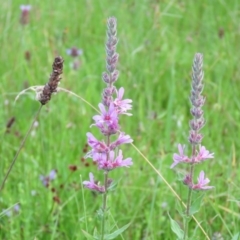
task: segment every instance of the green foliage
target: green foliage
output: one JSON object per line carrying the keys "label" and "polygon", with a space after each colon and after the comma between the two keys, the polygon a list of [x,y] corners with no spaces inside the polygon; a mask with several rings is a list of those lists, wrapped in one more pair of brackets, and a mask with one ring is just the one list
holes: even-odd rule
{"label": "green foliage", "polygon": [[[238,0],[188,1],[123,0],[115,1],[104,0],[54,1],[27,1],[32,6],[29,25],[23,26],[19,23],[21,0],[1,1],[0,16],[0,62],[0,74],[1,78],[0,91],[0,181],[2,180],[39,106],[33,92],[23,96],[14,104],[15,95],[28,86],[43,85],[48,81],[52,63],[56,53],[65,59],[61,86],[77,93],[96,107],[101,100],[101,93],[104,86],[100,76],[105,69],[105,48],[106,18],[114,15],[118,21],[118,45],[120,77],[116,86],[125,88],[125,97],[133,99],[133,117],[124,116],[121,120],[122,130],[134,138],[134,143],[163,175],[185,202],[187,195],[186,188],[178,179],[180,168],[176,168],[176,174],[169,167],[172,162],[172,155],[176,150],[177,143],[187,144],[189,113],[190,76],[193,57],[196,52],[201,52],[204,56],[205,87],[203,93],[206,97],[206,103],[204,107],[206,125],[203,130],[204,134],[203,145],[216,154],[215,158],[196,167],[197,171],[204,169],[215,190],[206,192],[200,211],[194,214],[210,237],[218,232],[226,239],[234,238],[239,230],[239,213],[238,204],[240,196],[239,185],[240,177],[239,170],[240,143],[238,134],[240,125],[239,48],[240,39],[239,28],[240,16]],[[85,181],[91,170],[98,181],[103,181],[102,175],[91,161],[80,161],[85,154],[86,134],[96,112],[76,97],[63,93],[58,93],[42,110],[38,120],[39,125],[35,127],[23,148],[0,196],[0,239],[83,239],[82,229],[87,232],[94,232],[95,227],[99,228],[99,223],[95,216],[101,205],[101,197],[83,189],[79,179],[80,174]],[[132,157],[134,164],[131,168],[112,171],[109,177],[116,181],[121,178],[116,190],[109,195],[109,211],[116,230],[130,222],[130,226],[115,239],[173,239],[168,213],[177,222],[181,222],[182,218],[176,209],[176,198],[162,180],[133,148],[126,146],[123,150],[124,157]],[[83,49],[80,69],[74,71],[70,65],[73,59],[66,54],[66,49],[73,46]],[[53,169],[58,169],[57,178],[46,188],[39,179],[40,174],[45,176]],[[195,234],[196,239],[206,239],[194,221],[190,221],[189,236]],[[4,209],[8,209],[20,202],[20,213],[13,211],[11,217],[1,213]],[[11,117],[15,117],[15,121],[7,134],[6,125]],[[77,165],[77,171],[68,170],[70,165]],[[31,56],[30,61],[25,58],[27,51]]]}
{"label": "green foliage", "polygon": [[194,215],[198,212],[200,211],[202,203],[203,197],[206,195],[201,193],[200,194],[199,193],[197,197],[196,193],[194,197],[193,195],[193,200],[191,204],[190,211],[190,215]]}
{"label": "green foliage", "polygon": [[171,227],[172,231],[176,234],[177,238],[177,240],[183,240],[184,234],[183,230],[181,229],[178,223],[169,216],[170,220]]}
{"label": "green foliage", "polygon": [[[109,240],[116,239],[116,237],[117,237],[121,234],[129,227],[131,223],[129,223],[122,227],[109,234],[105,234],[103,239],[105,240]],[[82,231],[85,237],[87,237],[87,239],[93,239],[100,240],[101,238],[102,237],[98,236],[95,234],[97,236],[92,236],[92,235],[83,230]]]}

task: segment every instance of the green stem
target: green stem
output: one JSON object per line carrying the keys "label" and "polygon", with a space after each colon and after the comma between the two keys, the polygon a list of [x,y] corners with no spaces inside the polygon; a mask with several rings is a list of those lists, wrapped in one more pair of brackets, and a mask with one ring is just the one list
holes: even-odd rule
{"label": "green stem", "polygon": [[[192,192],[193,192],[191,187],[189,187],[188,194],[186,209],[186,218],[184,226],[184,238],[182,239],[186,240],[188,237],[188,228],[189,224],[190,210],[192,199]],[[192,157],[193,161],[190,168],[190,172],[189,176],[191,180],[191,185],[193,185],[194,171],[194,161],[196,154],[196,145],[193,145],[192,148]]]}
{"label": "green stem", "polygon": [[27,139],[30,134],[35,122],[36,121],[39,114],[41,110],[43,105],[41,105],[35,116],[29,129],[21,143],[21,144],[18,149],[16,154],[13,159],[9,168],[1,184],[0,189],[0,193],[3,190],[5,183],[15,163],[20,153],[20,152],[24,146],[25,143]]}
{"label": "green stem", "polygon": [[101,240],[104,240],[105,226],[106,215],[107,205],[107,196],[108,180],[108,171],[105,171],[104,174],[104,181],[105,193],[103,195],[103,203],[102,208],[103,214],[102,219],[101,234]]}
{"label": "green stem", "polygon": [[[105,191],[103,195],[103,201],[102,210],[103,214],[102,218],[101,235],[101,240],[104,240],[105,226],[106,219],[107,203],[108,184],[108,171],[104,171],[104,185]],[[110,136],[107,136],[107,146],[111,145],[110,144]],[[109,161],[109,152],[107,155],[107,161]]]}

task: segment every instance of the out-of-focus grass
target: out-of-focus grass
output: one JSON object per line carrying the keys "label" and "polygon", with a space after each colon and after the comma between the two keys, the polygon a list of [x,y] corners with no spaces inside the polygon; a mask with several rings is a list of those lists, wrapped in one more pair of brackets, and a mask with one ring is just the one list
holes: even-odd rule
{"label": "out-of-focus grass", "polygon": [[[216,190],[207,192],[202,210],[196,216],[210,236],[219,231],[226,239],[230,239],[239,229],[238,201],[240,193],[238,184],[239,150],[238,132],[239,128],[239,52],[239,4],[237,0],[229,1],[143,1],[67,1],[61,0],[57,2],[29,1],[32,6],[30,22],[27,26],[21,26],[19,22],[20,12],[19,7],[22,1],[2,1],[0,12],[0,57],[1,61],[0,68],[1,83],[0,88],[1,109],[0,114],[1,140],[0,179],[2,179],[11,161],[39,106],[32,93],[22,97],[14,104],[16,94],[27,86],[46,84],[51,70],[51,65],[55,55],[60,54],[65,59],[63,79],[60,86],[71,90],[85,98],[95,106],[100,102],[104,84],[101,80],[101,74],[105,68],[105,51],[104,47],[107,17],[114,16],[118,19],[118,50],[120,57],[119,69],[121,74],[116,86],[125,88],[125,97],[133,99],[133,116],[121,118],[122,130],[131,135],[138,147],[162,173],[184,200],[186,196],[186,190],[179,180],[182,176],[181,168],[177,168],[176,173],[169,169],[177,143],[187,143],[188,134],[190,78],[193,55],[198,51],[204,54],[205,89],[204,94],[207,98],[204,109],[206,121],[203,144],[215,154],[215,159],[197,167],[197,171],[204,169]],[[86,212],[84,209],[80,178],[87,179],[89,171],[94,172],[100,181],[102,176],[91,163],[88,168],[81,161],[86,138],[94,111],[78,99],[63,93],[58,93],[43,109],[38,120],[39,125],[26,143],[0,196],[0,212],[18,202],[21,206],[20,214],[10,217],[0,216],[0,229],[1,239],[46,239],[83,239],[81,229],[87,229],[92,232],[96,223],[95,213],[101,204],[101,199],[84,190]],[[176,208],[176,199],[162,181],[142,158],[131,147],[125,147],[124,155],[133,157],[134,166],[129,169],[116,170],[110,174],[113,179],[121,179],[118,190],[110,196],[109,203],[112,215],[119,227],[131,221],[133,222],[121,239],[173,239],[167,212],[176,220],[182,222]],[[82,65],[78,71],[72,70],[70,66],[72,59],[66,55],[66,49],[75,46],[83,49],[84,53],[81,57]],[[52,190],[43,187],[38,175],[47,175],[51,169],[58,169],[57,177],[52,183]],[[5,124],[13,116],[17,119],[9,134],[5,134]],[[79,170],[73,173],[67,168],[71,164],[78,164]],[[61,200],[61,205],[53,204],[52,198],[57,194]],[[26,51],[31,53],[30,63],[23,58]],[[196,229],[196,239],[204,239],[201,231]],[[195,231],[195,223],[191,222],[191,232]]]}

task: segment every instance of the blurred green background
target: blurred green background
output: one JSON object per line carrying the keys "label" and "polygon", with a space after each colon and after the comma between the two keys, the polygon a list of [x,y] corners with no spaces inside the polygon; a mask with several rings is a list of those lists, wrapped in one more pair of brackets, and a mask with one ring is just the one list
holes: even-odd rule
{"label": "blurred green background", "polygon": [[[30,1],[26,2],[1,0],[0,17],[0,79],[0,126],[1,130],[0,177],[1,182],[41,103],[34,100],[35,96],[33,92],[23,95],[14,105],[14,99],[19,92],[30,86],[43,85],[48,81],[54,56],[61,55],[64,59],[64,71],[60,86],[74,92],[84,98],[96,107],[101,100],[101,93],[105,85],[100,77],[105,68],[105,47],[107,18],[114,15],[118,21],[118,35],[119,41],[117,50],[120,55],[118,67],[121,75],[115,86],[125,88],[125,97],[133,100],[133,117],[124,116],[120,119],[122,130],[134,138],[134,143],[161,173],[185,201],[187,196],[186,188],[181,182],[186,170],[184,165],[178,166],[174,171],[170,169],[173,153],[177,151],[177,143],[186,144],[189,155],[188,137],[190,114],[189,96],[191,87],[191,70],[194,54],[199,52],[204,54],[204,76],[206,103],[204,107],[206,125],[203,130],[203,145],[215,154],[215,158],[196,167],[196,177],[203,168],[215,189],[206,193],[201,211],[195,215],[211,239],[232,239],[239,231],[239,194],[239,147],[240,89],[239,82],[240,70],[239,65],[240,51],[240,4],[238,0],[226,1],[222,0],[184,1],[123,0],[115,1],[104,0],[54,1]],[[93,172],[97,179],[102,181],[102,173],[97,170],[90,160],[81,161],[86,151],[86,132],[91,131],[100,138],[98,131],[89,127],[96,112],[76,97],[60,92],[43,108],[35,126],[25,144],[0,196],[0,239],[84,239],[81,229],[87,230],[92,233],[95,226],[100,226],[94,215],[101,205],[101,198],[81,189],[81,181],[88,179],[89,172]],[[116,229],[132,221],[131,225],[118,239],[176,239],[171,230],[168,214],[182,225],[182,219],[177,209],[178,201],[162,180],[131,146],[123,146],[124,157],[132,157],[134,164],[130,169],[120,169],[110,173],[110,177],[116,180],[120,180],[117,191],[110,195],[109,204],[112,220]],[[83,54],[77,58],[80,64],[76,70],[71,67],[75,60],[65,52],[74,46],[83,50]],[[57,169],[57,176],[48,188],[44,187],[38,176],[47,176],[52,169]],[[26,24],[21,23],[20,4],[30,4],[31,8]],[[190,229],[193,239],[206,239],[195,222],[191,220]],[[14,124],[6,132],[6,125],[12,117],[16,118]],[[74,172],[69,170],[69,165],[77,165],[78,170]],[[20,211],[14,210],[13,205],[20,203]],[[195,193],[195,199],[203,193]],[[9,208],[10,216],[5,212]]]}

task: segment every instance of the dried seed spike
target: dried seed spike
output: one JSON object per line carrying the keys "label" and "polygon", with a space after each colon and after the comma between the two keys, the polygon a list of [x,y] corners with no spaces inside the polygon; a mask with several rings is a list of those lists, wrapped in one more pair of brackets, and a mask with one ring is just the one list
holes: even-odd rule
{"label": "dried seed spike", "polygon": [[44,87],[42,91],[42,93],[40,93],[39,98],[38,100],[40,101],[42,105],[44,105],[49,101],[50,101],[52,93],[57,92],[57,87],[61,79],[60,75],[62,74],[63,66],[63,62],[64,62],[63,58],[59,56],[55,58],[52,67],[53,70],[50,76],[49,81]]}

